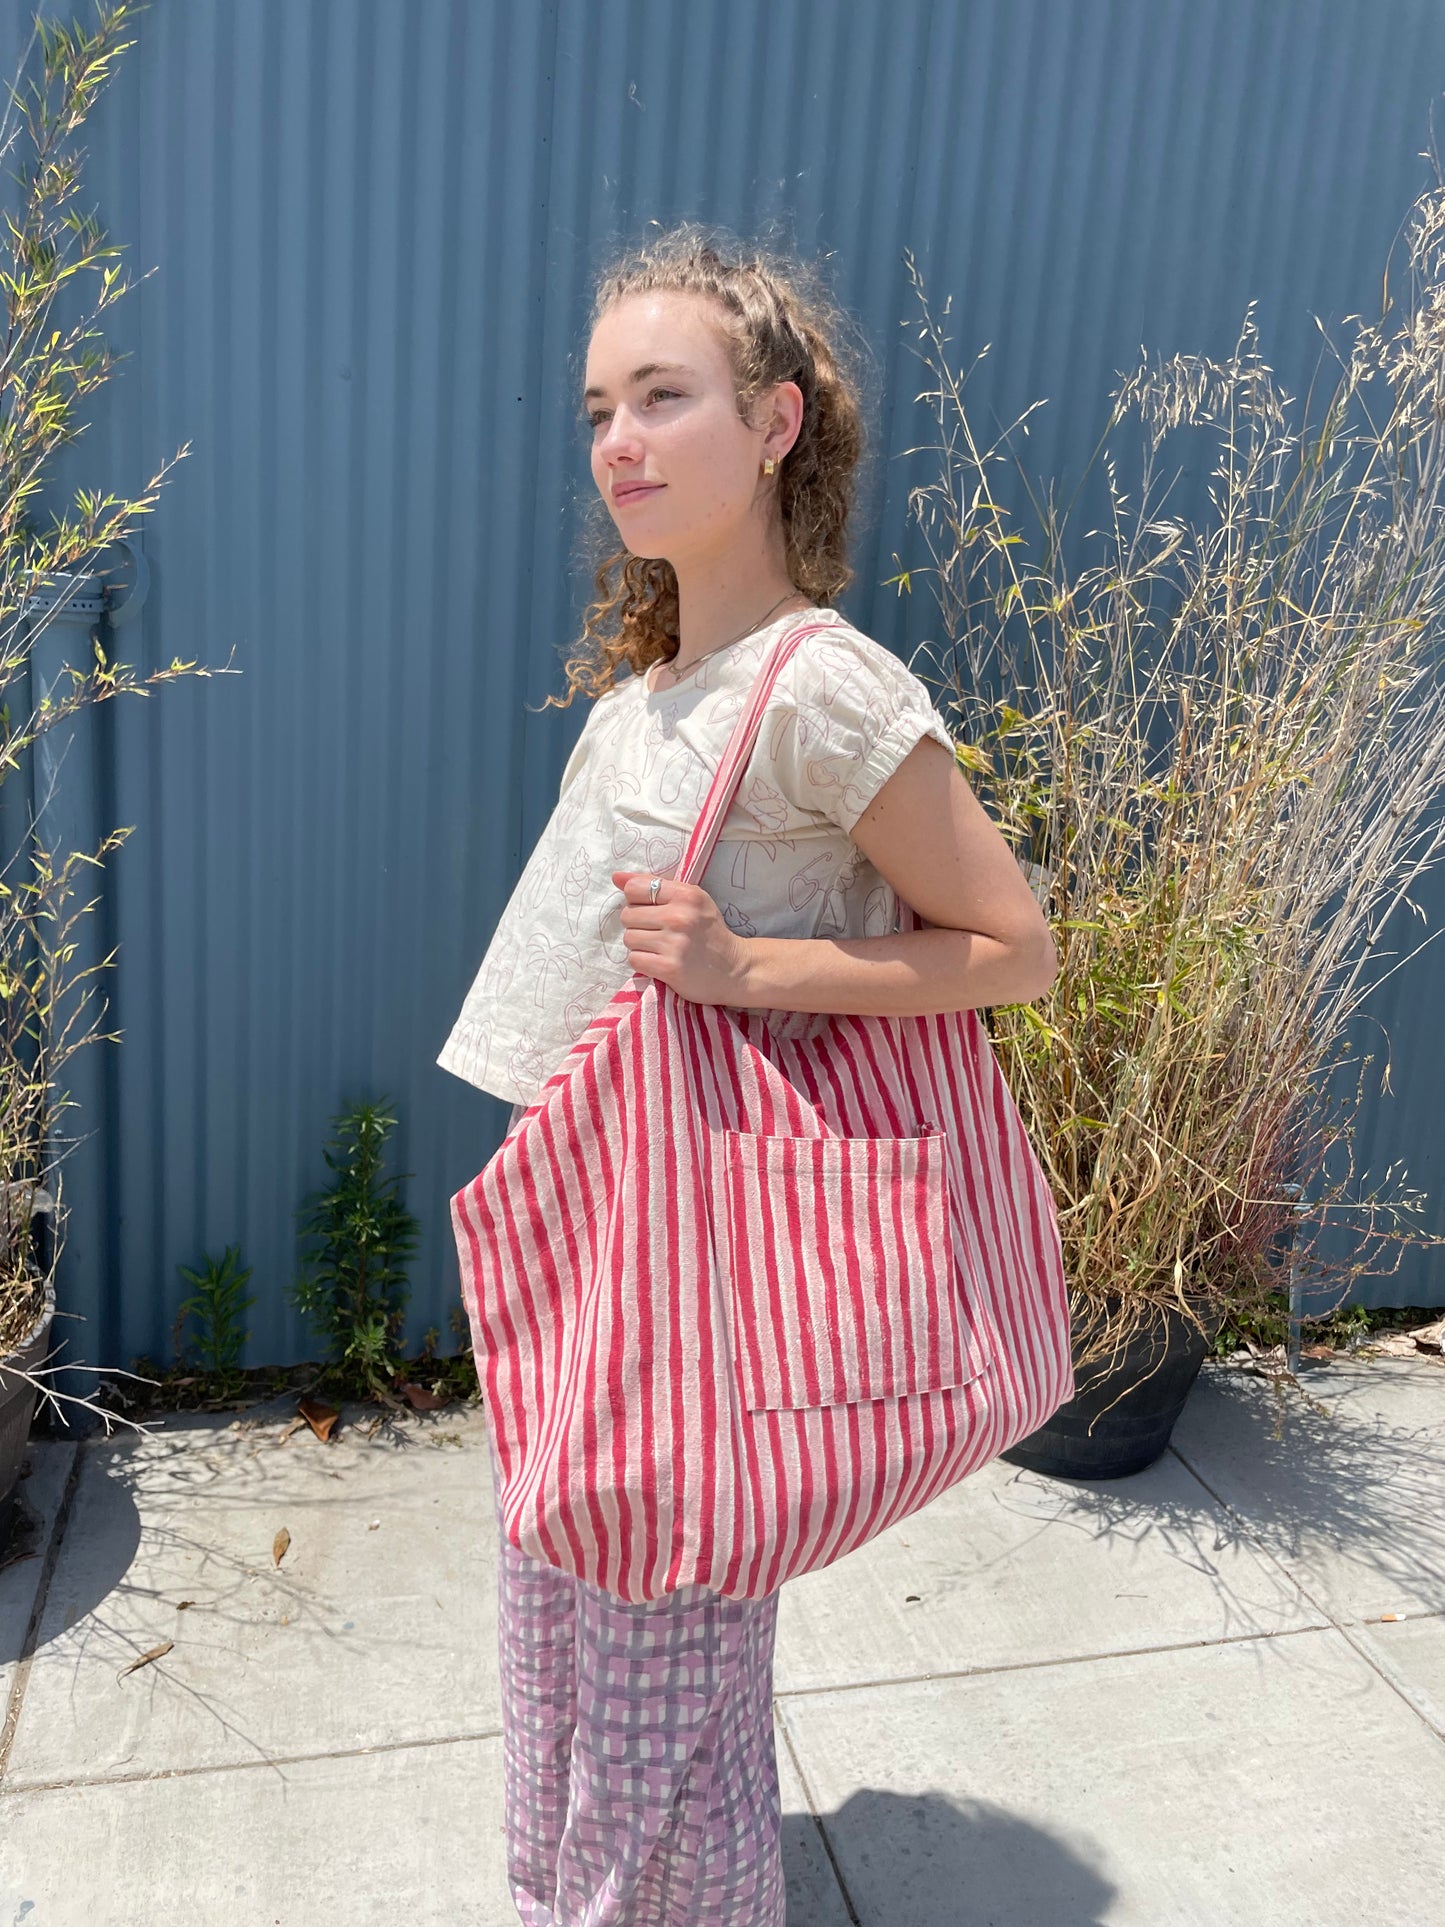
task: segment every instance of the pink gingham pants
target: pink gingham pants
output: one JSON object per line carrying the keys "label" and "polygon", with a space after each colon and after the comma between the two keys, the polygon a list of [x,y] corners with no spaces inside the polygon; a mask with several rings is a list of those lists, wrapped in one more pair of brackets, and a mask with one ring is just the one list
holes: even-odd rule
{"label": "pink gingham pants", "polygon": [[760,1601],[730,1600],[697,1586],[634,1606],[518,1552],[499,1524],[499,1645],[503,1734],[504,1810],[509,1886],[524,1927],[783,1927],[785,1906],[772,1693],[777,1594]]}
{"label": "pink gingham pants", "polygon": [[502,1680],[505,1820],[509,1886],[525,1927],[783,1927],[784,1903],[771,1681],[777,1594],[762,1602],[730,1600],[696,1587],[644,1605],[629,1605],[522,1555],[501,1538],[499,1642]]}

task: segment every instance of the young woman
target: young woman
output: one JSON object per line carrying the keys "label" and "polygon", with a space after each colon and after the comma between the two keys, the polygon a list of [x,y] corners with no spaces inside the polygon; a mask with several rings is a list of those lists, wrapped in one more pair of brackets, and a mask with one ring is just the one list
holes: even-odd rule
{"label": "young woman", "polygon": [[[602,1006],[638,971],[692,1000],[767,1012],[769,1028],[793,1033],[824,1013],[908,1014],[1000,1005],[1041,996],[1058,967],[1048,926],[1008,846],[971,791],[923,682],[831,606],[851,578],[844,542],[863,430],[840,319],[818,282],[800,265],[714,241],[688,223],[613,266],[597,286],[581,398],[601,512],[614,530],[585,622],[586,651],[568,662],[569,694],[589,694],[593,707],[562,776],[559,801],[509,901],[438,1063],[513,1103],[510,1130]],[[741,1602],[694,1587],[634,1606],[523,1556],[500,1534],[499,1604],[508,1875],[517,1910],[528,1927],[782,1927],[784,1896],[771,1692],[777,1596]],[[786,628],[822,617],[829,628],[801,642],[771,693],[757,744],[700,884],[678,883],[675,871],[728,737],[764,657]],[[927,927],[894,930],[900,894]]]}

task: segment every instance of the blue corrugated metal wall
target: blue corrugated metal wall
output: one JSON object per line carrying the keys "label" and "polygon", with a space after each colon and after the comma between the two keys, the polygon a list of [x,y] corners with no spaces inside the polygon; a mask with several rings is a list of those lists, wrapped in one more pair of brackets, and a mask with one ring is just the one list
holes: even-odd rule
{"label": "blue corrugated metal wall", "polygon": [[[904,249],[913,251],[936,312],[950,294],[955,357],[993,344],[969,391],[985,427],[1047,396],[1025,445],[1034,474],[1076,477],[1095,442],[1114,377],[1138,348],[1227,352],[1254,296],[1271,365],[1302,393],[1326,322],[1375,303],[1385,251],[1425,172],[1429,112],[1445,81],[1445,13],[1423,0],[981,0],[806,4],[806,0],[565,0],[522,6],[474,0],[158,0],[86,130],[86,193],[142,284],[104,318],[111,348],[131,357],[91,407],[92,429],[57,467],[53,503],[80,484],[132,492],[189,440],[142,537],[154,573],[148,605],[119,654],[143,673],[178,656],[241,671],[107,704],[84,739],[95,826],[136,825],[107,875],[110,1024],[124,1035],[74,1060],[88,1140],[66,1166],[72,1233],[62,1269],[70,1357],[123,1365],[138,1351],[167,1358],[184,1265],[237,1241],[254,1269],[247,1364],[315,1356],[317,1342],[284,1300],[302,1196],[329,1179],[321,1154],[333,1114],[360,1097],[388,1097],[399,1119],[395,1163],[422,1224],[408,1341],[446,1320],[458,1297],[446,1198],[493,1150],[505,1110],[433,1063],[495,920],[550,807],[584,708],[528,714],[552,690],[586,589],[570,547],[590,474],[573,411],[590,271],[649,219],[714,218],[744,232],[777,216],[804,251],[829,251],[835,283],[878,353],[880,453],[846,612],[905,655],[934,632],[929,604],[878,585],[920,550],[906,528],[906,492],[931,471],[909,448],[926,437]],[[1441,1155],[1429,1127],[1445,1046],[1426,1016],[1445,970],[1437,949],[1398,977],[1376,1009],[1395,1041],[1394,1095],[1370,1103],[1358,1149],[1373,1172],[1403,1154],[1445,1229]],[[1380,1295],[1445,1303],[1445,1267],[1416,1255]],[[0,60],[14,73],[30,9],[0,13]]]}

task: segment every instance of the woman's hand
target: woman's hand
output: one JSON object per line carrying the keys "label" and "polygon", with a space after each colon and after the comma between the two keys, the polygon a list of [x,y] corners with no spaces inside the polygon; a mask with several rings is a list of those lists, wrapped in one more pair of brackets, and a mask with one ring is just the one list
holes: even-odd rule
{"label": "woman's hand", "polygon": [[651,902],[651,872],[613,871],[612,880],[621,889],[626,905],[619,916],[633,969],[666,983],[682,996],[697,1003],[744,1005],[750,943],[729,928],[712,898],[701,886],[663,877],[656,905]]}

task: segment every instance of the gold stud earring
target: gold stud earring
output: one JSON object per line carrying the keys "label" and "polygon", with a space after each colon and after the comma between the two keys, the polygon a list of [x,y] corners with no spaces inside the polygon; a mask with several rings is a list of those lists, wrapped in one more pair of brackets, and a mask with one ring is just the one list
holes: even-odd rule
{"label": "gold stud earring", "polygon": [[776,465],[773,458],[769,457],[764,459],[763,468],[764,475],[769,475],[773,474]]}

